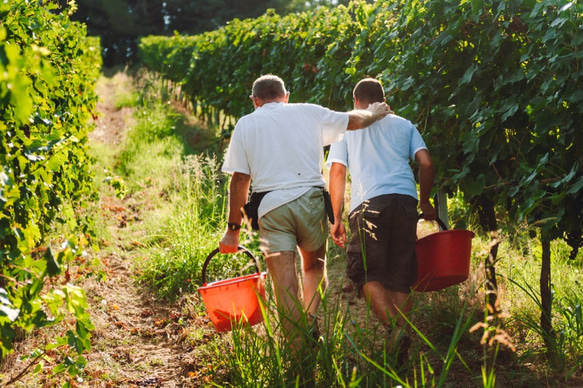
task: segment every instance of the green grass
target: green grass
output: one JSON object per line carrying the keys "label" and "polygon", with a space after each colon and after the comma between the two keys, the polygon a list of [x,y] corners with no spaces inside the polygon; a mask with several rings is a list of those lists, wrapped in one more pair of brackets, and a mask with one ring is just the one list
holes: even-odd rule
{"label": "green grass", "polygon": [[[172,300],[189,293],[195,293],[200,281],[202,264],[207,255],[218,246],[226,220],[226,205],[227,193],[225,176],[219,172],[220,163],[216,155],[208,152],[210,136],[176,111],[176,107],[163,101],[164,90],[150,78],[146,77],[141,82],[140,105],[135,106],[135,123],[120,146],[113,163],[109,157],[105,161],[115,166],[114,171],[106,171],[100,179],[106,179],[119,196],[136,198],[138,205],[147,208],[137,231],[133,225],[129,227],[128,234],[140,233],[139,243],[144,246],[136,262],[136,270],[142,282],[151,286],[160,297]],[[229,260],[226,265],[220,257],[209,264],[208,274],[213,277],[227,277],[238,271],[244,264]]]}
{"label": "green grass", "polygon": [[[306,340],[305,358],[295,363],[279,337],[279,327],[272,308],[267,310],[264,322],[254,327],[237,329],[225,334],[213,335],[211,341],[197,350],[213,367],[204,371],[216,386],[242,386],[249,387],[280,386],[355,387],[359,386],[404,387],[447,387],[451,386],[478,387],[540,386],[561,384],[580,377],[583,371],[583,330],[581,277],[583,257],[581,252],[575,261],[568,260],[570,249],[559,240],[552,243],[553,323],[557,335],[553,345],[559,357],[550,360],[539,327],[540,299],[538,288],[541,252],[538,240],[530,237],[528,228],[513,228],[505,235],[504,224],[497,266],[501,315],[490,318],[485,314],[484,273],[483,262],[487,254],[490,241],[478,234],[474,240],[471,275],[466,282],[439,292],[416,294],[412,325],[416,333],[409,364],[403,370],[397,370],[390,357],[382,349],[383,332],[372,315],[356,317],[356,306],[363,301],[350,301],[338,290],[339,284],[331,284],[323,301],[320,319],[325,338],[317,346]],[[140,227],[144,232],[140,239],[143,246],[135,267],[140,281],[157,291],[159,296],[171,300],[186,298],[189,308],[200,314],[204,308],[196,296],[203,260],[218,244],[226,223],[227,179],[220,171],[222,143],[215,135],[211,153],[204,152],[213,136],[203,135],[204,129],[195,127],[176,112],[150,79],[150,87],[141,88],[140,99],[130,92],[130,104],[136,104],[136,125],[128,135],[114,164],[108,149],[96,150],[111,165],[116,165],[115,171],[103,172],[100,178],[117,177],[121,179],[116,192],[132,197],[146,190],[153,193],[142,205],[148,207],[147,215]],[[232,277],[244,266],[241,262],[216,258],[209,267],[209,273],[218,279]],[[465,227],[473,224],[460,197],[455,196],[450,203],[452,224]],[[330,268],[344,267],[343,253],[331,245],[328,254]],[[242,243],[257,252],[257,237],[244,230]],[[187,339],[199,345],[202,335],[193,328]],[[268,300],[265,305],[273,307],[273,300]]]}

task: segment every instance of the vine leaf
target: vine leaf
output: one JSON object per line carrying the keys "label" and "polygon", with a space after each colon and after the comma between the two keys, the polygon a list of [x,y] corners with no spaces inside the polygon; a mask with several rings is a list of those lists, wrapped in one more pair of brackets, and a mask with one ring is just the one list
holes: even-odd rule
{"label": "vine leaf", "polygon": [[14,322],[18,317],[20,310],[13,308],[6,291],[4,288],[0,288],[0,323],[2,320],[2,316],[7,317],[9,321]]}
{"label": "vine leaf", "polygon": [[61,271],[59,264],[52,253],[51,249],[47,249],[45,253],[44,258],[47,264],[47,273],[49,276],[53,276],[58,275]]}

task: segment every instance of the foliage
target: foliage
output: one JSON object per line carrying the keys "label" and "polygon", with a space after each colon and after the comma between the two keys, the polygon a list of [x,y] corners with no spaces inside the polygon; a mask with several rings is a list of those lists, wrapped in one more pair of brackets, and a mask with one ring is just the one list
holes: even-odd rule
{"label": "foliage", "polygon": [[[400,114],[416,122],[428,144],[437,167],[438,187],[452,193],[461,192],[471,211],[477,213],[483,230],[491,235],[491,246],[485,260],[490,307],[496,308],[497,282],[496,267],[499,238],[498,218],[507,217],[506,225],[520,225],[525,221],[538,228],[543,247],[540,283],[541,291],[541,323],[546,339],[553,336],[551,320],[552,295],[550,241],[561,237],[571,245],[574,259],[583,241],[583,153],[581,149],[582,80],[583,4],[558,0],[535,1],[433,0],[429,1],[377,1],[372,5],[357,1],[331,10],[323,8],[312,14],[305,13],[282,16],[270,11],[256,19],[236,20],[218,30],[190,37],[145,37],[140,43],[141,57],[148,68],[170,78],[203,117],[218,117],[218,111],[235,118],[250,112],[253,107],[247,100],[252,81],[261,74],[276,73],[287,81],[292,92],[292,101],[309,101],[340,109],[350,106],[351,89],[357,79],[370,75],[381,79],[390,92],[389,101]],[[232,121],[215,122],[227,137],[232,129]]]}
{"label": "foliage", "polygon": [[[220,111],[231,117],[239,117],[251,111],[252,107],[248,100],[253,80],[263,73],[276,73],[289,83],[288,87],[291,91],[291,101],[307,101],[323,103],[332,108],[345,108],[351,105],[351,89],[355,79],[355,69],[361,54],[350,55],[355,47],[365,48],[369,35],[367,21],[372,8],[365,4],[330,9],[321,7],[318,11],[289,15],[284,17],[270,11],[256,19],[234,20],[221,29],[200,35],[186,37],[177,35],[172,37],[149,36],[140,40],[140,56],[147,69],[158,72],[180,86],[184,95],[210,124],[221,125],[227,136],[232,128],[231,122],[220,123],[212,120]],[[347,62],[352,65],[349,70],[345,69]],[[294,58],[289,61],[282,58]]]}
{"label": "foliage", "polygon": [[[89,334],[92,325],[86,312],[83,292],[70,283],[64,267],[82,255],[88,241],[82,236],[90,233],[91,218],[83,215],[86,198],[92,194],[92,180],[89,168],[91,162],[86,153],[88,122],[97,99],[93,89],[99,70],[100,59],[99,40],[85,37],[85,27],[69,20],[68,13],[55,14],[56,4],[49,2],[43,4],[24,1],[0,2],[0,134],[0,157],[2,169],[0,173],[0,326],[2,340],[0,352],[3,358],[13,349],[12,342],[20,333],[53,324],[62,320],[67,312],[75,316],[77,326],[39,352],[62,350],[63,362],[54,372],[68,371],[72,376],[84,362],[80,354],[90,347]],[[61,224],[81,235],[50,243],[47,239],[56,224]],[[53,283],[45,290],[45,284],[56,281],[56,275],[63,275],[63,284]]]}
{"label": "foliage", "polygon": [[206,117],[215,109],[235,118],[247,113],[253,108],[247,100],[252,80],[264,73],[276,73],[289,82],[293,101],[312,101],[334,108],[350,107],[352,84],[367,73],[383,80],[390,91],[390,100],[403,115],[414,118],[431,147],[440,178],[440,186],[451,191],[459,187],[468,201],[482,197],[506,208],[511,219],[538,222],[556,238],[571,234],[574,248],[581,242],[577,234],[583,227],[583,218],[576,204],[581,202],[583,180],[579,122],[583,96],[578,88],[582,75],[580,66],[583,31],[580,23],[581,5],[553,0],[510,3],[477,1],[377,2],[374,6],[360,2],[330,10],[322,7],[315,15],[305,13],[282,16],[270,11],[256,19],[236,20],[218,30],[190,37],[146,37],[141,40],[140,51],[144,65],[180,85],[183,92]]}
{"label": "foliage", "polygon": [[442,176],[441,186],[448,188],[460,187],[468,201],[484,196],[507,209],[510,220],[525,218],[552,232],[553,238],[580,231],[583,226],[582,212],[574,204],[583,200],[580,188],[583,182],[580,136],[577,123],[583,109],[583,96],[575,85],[582,81],[580,45],[583,41],[583,31],[580,23],[581,7],[552,1],[512,3],[502,2],[461,2],[460,6],[441,1],[432,1],[426,7],[402,9],[402,16],[392,27],[391,40],[383,44],[387,47],[399,44],[401,52],[397,58],[385,58],[399,64],[391,73],[383,73],[404,111],[417,116],[432,145],[431,149]]}
{"label": "foliage", "polygon": [[[334,1],[330,0],[318,0],[310,2],[299,0],[250,0],[243,2],[236,0],[168,0],[164,1],[144,0],[85,0],[77,2],[79,9],[71,18],[87,25],[89,35],[101,37],[105,67],[110,67],[134,62],[136,59],[138,39],[145,35],[170,35],[176,32],[183,34],[198,34],[220,28],[233,19],[257,17],[269,9],[275,9],[278,13],[285,14],[337,3],[347,3],[347,0]],[[72,0],[58,0],[63,7]]]}

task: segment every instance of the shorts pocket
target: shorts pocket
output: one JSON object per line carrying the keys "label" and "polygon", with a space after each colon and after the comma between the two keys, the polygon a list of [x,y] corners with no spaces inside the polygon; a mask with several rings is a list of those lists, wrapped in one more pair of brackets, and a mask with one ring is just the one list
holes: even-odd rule
{"label": "shorts pocket", "polygon": [[367,201],[362,204],[361,210],[363,215],[365,219],[373,219],[378,218],[383,210],[388,206],[387,203],[376,203],[368,201]]}

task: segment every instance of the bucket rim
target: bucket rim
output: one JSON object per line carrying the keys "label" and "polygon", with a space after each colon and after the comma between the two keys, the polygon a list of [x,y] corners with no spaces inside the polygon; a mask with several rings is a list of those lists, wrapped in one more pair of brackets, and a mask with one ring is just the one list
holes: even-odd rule
{"label": "bucket rim", "polygon": [[452,234],[467,234],[471,237],[469,238],[474,238],[476,234],[472,231],[463,229],[451,229],[449,230],[444,230],[428,234],[422,237],[417,239],[417,242],[428,238],[435,237],[439,235]]}
{"label": "bucket rim", "polygon": [[229,279],[218,280],[213,282],[208,283],[204,283],[201,287],[197,288],[197,291],[206,290],[226,285],[232,285],[247,281],[256,278],[265,278],[268,272],[259,272],[251,274],[241,276]]}

